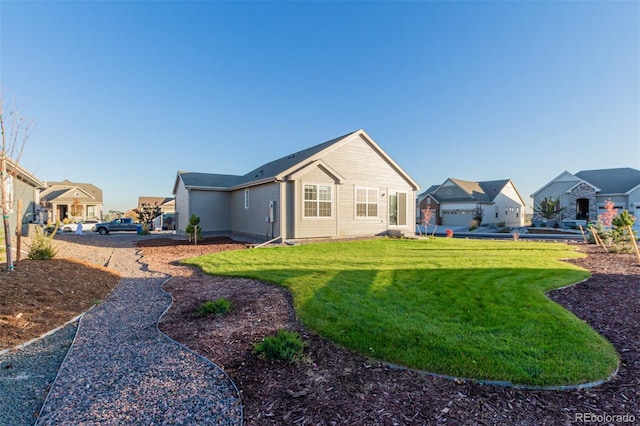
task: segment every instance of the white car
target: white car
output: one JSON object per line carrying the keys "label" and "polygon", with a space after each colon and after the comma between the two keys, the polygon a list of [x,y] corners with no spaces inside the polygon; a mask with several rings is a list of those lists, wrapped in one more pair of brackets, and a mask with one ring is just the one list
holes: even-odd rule
{"label": "white car", "polygon": [[60,231],[65,232],[77,232],[78,225],[81,223],[82,225],[82,232],[90,232],[93,226],[100,222],[96,220],[87,220],[85,221],[81,221],[76,223],[72,223],[62,224],[59,229]]}

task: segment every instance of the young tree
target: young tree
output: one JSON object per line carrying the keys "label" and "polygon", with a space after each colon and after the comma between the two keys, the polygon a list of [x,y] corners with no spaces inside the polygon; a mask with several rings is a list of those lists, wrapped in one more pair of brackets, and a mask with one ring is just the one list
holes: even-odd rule
{"label": "young tree", "polygon": [[560,201],[559,198],[553,199],[550,195],[542,200],[534,210],[538,214],[545,219],[550,220],[555,219],[565,208],[559,208]]}
{"label": "young tree", "polygon": [[2,93],[0,93],[0,131],[1,135],[0,158],[0,192],[1,204],[0,208],[3,218],[3,226],[5,239],[6,259],[6,268],[10,271],[14,269],[11,244],[12,235],[10,231],[9,215],[12,211],[14,207],[13,192],[13,186],[18,174],[20,159],[27,141],[33,130],[33,120],[28,120],[21,116],[16,108],[12,107],[5,109]]}
{"label": "young tree", "polygon": [[605,212],[600,215],[599,219],[605,227],[611,227],[613,219],[618,215],[618,211],[615,207],[615,203],[609,199],[604,204]]}
{"label": "young tree", "polygon": [[484,215],[484,211],[480,205],[476,205],[474,209],[472,210],[473,220],[477,221],[478,226],[480,226],[483,220]]}
{"label": "young tree", "polygon": [[160,207],[156,205],[151,205],[146,203],[142,203],[140,208],[134,209],[134,212],[138,215],[137,219],[143,224],[144,229],[148,231],[151,224],[153,223],[154,219],[162,215],[162,212]]}
{"label": "young tree", "polygon": [[70,210],[71,216],[75,217],[78,216],[82,215],[83,206],[78,197],[74,197],[73,202],[70,207]]}
{"label": "young tree", "polygon": [[426,208],[422,210],[423,215],[422,220],[422,224],[425,228],[425,233],[427,229],[427,228],[431,221],[434,215],[434,211],[428,204]]}
{"label": "young tree", "polygon": [[189,224],[186,226],[185,231],[189,238],[189,242],[193,240],[196,246],[198,239],[202,239],[201,228],[199,225],[200,221],[200,218],[194,214],[192,214],[189,220]]}

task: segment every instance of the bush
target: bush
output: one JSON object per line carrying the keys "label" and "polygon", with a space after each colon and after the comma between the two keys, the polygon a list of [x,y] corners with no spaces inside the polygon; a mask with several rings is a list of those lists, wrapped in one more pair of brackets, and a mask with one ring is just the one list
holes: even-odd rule
{"label": "bush", "polygon": [[27,258],[33,260],[49,260],[55,257],[57,250],[53,245],[53,238],[58,228],[57,224],[51,235],[46,235],[43,229],[39,227],[35,227],[35,234],[28,248]]}
{"label": "bush", "polygon": [[587,242],[591,244],[595,244],[596,242],[595,237],[594,239],[593,233],[596,233],[603,242],[608,245],[612,242],[612,234],[610,230],[606,229],[601,221],[599,221],[588,225],[588,230],[590,231],[587,235]]}
{"label": "bush", "polygon": [[207,301],[202,303],[196,312],[196,316],[201,316],[212,313],[216,315],[222,315],[230,311],[232,307],[231,303],[228,299],[224,298],[219,298],[213,301]]}
{"label": "bush", "polygon": [[478,229],[479,225],[478,221],[474,219],[469,222],[468,229],[469,231],[473,231],[477,229]]}
{"label": "bush", "polygon": [[199,226],[200,218],[193,213],[189,219],[189,224],[186,226],[185,231],[190,241],[194,241],[195,244],[197,244],[197,241],[202,239],[201,227]]}
{"label": "bush", "polygon": [[265,337],[262,342],[255,344],[254,349],[254,353],[263,358],[271,361],[280,360],[292,362],[300,359],[305,345],[298,333],[283,330],[279,330],[276,336]]}

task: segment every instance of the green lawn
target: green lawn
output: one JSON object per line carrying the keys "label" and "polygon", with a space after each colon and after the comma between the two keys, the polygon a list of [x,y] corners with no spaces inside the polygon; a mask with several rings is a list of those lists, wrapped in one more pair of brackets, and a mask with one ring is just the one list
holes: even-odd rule
{"label": "green lawn", "polygon": [[454,376],[543,386],[577,384],[606,378],[617,368],[618,357],[611,344],[583,322],[545,296],[545,291],[574,283],[589,276],[588,272],[558,259],[583,256],[565,244],[518,241],[487,241],[438,238],[427,240],[374,239],[365,241],[320,243],[296,246],[226,252],[190,259],[184,262],[199,266],[208,274],[247,277],[280,284],[291,289],[297,314],[305,325],[339,344],[375,358],[421,370]]}

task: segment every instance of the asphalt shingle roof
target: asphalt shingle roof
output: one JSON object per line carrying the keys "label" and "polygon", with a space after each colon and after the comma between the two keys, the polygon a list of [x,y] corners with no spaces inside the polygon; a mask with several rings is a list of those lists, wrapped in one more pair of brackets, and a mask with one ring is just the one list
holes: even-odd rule
{"label": "asphalt shingle roof", "polygon": [[253,182],[276,177],[283,172],[296,165],[306,160],[355,132],[352,132],[303,150],[297,152],[264,164],[241,176],[233,175],[226,175],[192,172],[179,172],[185,186],[225,188],[230,188],[235,186],[249,184]]}
{"label": "asphalt shingle roof", "polygon": [[577,172],[575,176],[599,188],[603,194],[623,194],[640,185],[640,171],[632,168],[616,168],[612,169],[588,170]]}

